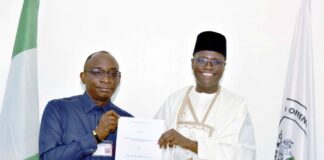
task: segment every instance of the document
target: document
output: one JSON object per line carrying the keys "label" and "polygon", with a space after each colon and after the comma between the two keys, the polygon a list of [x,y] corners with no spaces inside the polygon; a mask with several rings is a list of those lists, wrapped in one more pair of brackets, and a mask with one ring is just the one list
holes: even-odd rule
{"label": "document", "polygon": [[132,118],[126,117],[121,117],[118,121],[118,127],[116,147],[116,151],[115,156],[116,160],[162,160],[162,149],[160,149],[158,144],[158,140],[164,131],[165,129],[163,120],[151,119]]}

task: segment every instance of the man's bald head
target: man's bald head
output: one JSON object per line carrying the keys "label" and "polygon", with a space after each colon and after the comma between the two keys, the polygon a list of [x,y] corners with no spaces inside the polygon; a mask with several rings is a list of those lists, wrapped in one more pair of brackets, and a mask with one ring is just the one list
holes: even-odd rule
{"label": "man's bald head", "polygon": [[87,67],[86,66],[87,64],[92,58],[93,57],[100,54],[106,54],[110,56],[113,60],[117,62],[116,60],[109,52],[102,50],[103,51],[99,51],[95,52],[88,56],[84,64],[84,71],[85,71]]}
{"label": "man's bald head", "polygon": [[91,99],[95,102],[97,106],[104,106],[110,102],[111,97],[114,93],[120,82],[121,75],[119,71],[119,67],[118,63],[114,57],[110,53],[106,51],[100,51],[92,54],[88,56],[84,65],[84,72],[80,72],[80,77],[83,84],[85,84],[86,90]]}

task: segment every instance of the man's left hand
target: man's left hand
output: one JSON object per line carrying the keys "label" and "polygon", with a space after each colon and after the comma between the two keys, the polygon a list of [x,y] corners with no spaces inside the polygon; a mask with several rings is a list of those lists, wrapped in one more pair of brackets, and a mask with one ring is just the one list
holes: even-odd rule
{"label": "man's left hand", "polygon": [[174,129],[170,129],[162,134],[158,141],[160,148],[167,148],[168,146],[170,147],[174,147],[172,146],[177,145],[183,148],[185,148],[191,150],[196,153],[197,153],[197,149],[198,145],[196,141],[193,141],[185,137],[178,132]]}

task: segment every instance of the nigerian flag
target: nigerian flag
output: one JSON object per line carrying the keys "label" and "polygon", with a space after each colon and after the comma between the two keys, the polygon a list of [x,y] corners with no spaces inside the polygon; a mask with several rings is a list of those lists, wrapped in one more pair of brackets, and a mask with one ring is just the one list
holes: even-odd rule
{"label": "nigerian flag", "polygon": [[23,6],[20,18],[15,41],[9,73],[0,116],[0,159],[9,160],[34,159],[38,159],[38,146],[39,124],[38,92],[37,69],[37,18],[38,14],[39,0],[25,0]]}

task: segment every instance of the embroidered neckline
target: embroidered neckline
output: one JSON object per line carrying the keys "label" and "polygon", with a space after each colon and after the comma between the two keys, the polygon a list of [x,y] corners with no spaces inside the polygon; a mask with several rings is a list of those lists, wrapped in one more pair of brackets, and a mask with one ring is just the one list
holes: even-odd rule
{"label": "embroidered neckline", "polygon": [[[220,88],[218,89],[210,103],[208,108],[201,122],[199,122],[195,111],[193,108],[193,106],[189,96],[190,91],[192,90],[193,86],[191,86],[188,90],[183,100],[183,102],[177,116],[177,127],[178,129],[179,125],[184,126],[182,125],[189,127],[186,125],[190,125],[197,126],[193,128],[201,128],[201,126],[204,130],[207,130],[203,128],[205,128],[209,129],[209,136],[211,136],[214,128],[211,126],[205,124],[205,122],[220,92]],[[182,116],[184,115],[184,111],[187,106],[194,120],[194,122],[189,121],[185,121],[181,120]],[[199,125],[200,127],[198,127]]]}

